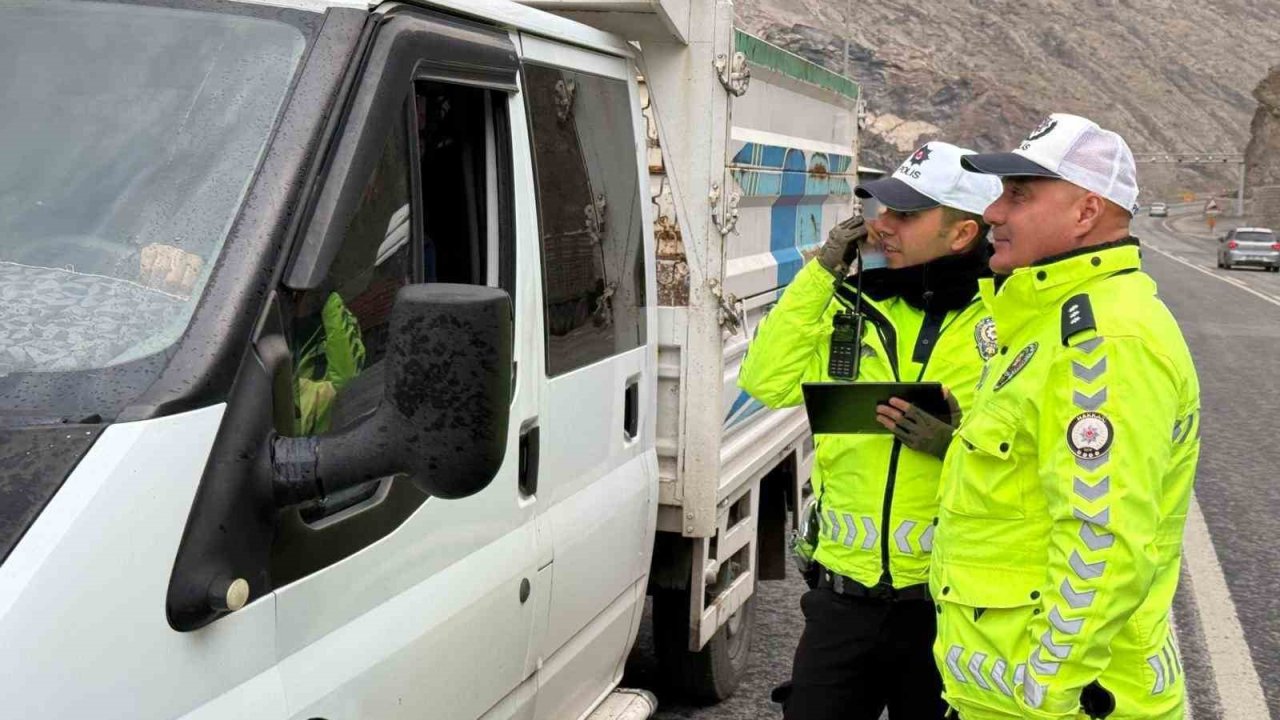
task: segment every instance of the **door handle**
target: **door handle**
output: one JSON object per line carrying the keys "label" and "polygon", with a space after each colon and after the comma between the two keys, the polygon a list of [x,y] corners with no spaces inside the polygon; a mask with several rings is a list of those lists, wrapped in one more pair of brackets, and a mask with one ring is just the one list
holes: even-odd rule
{"label": "door handle", "polygon": [[539,429],[535,420],[526,425],[521,431],[518,455],[518,484],[521,494],[525,496],[533,496],[537,493],[538,485],[539,459]]}
{"label": "door handle", "polygon": [[623,428],[625,436],[628,441],[632,440],[638,435],[639,409],[639,377],[634,377],[629,380],[624,393],[624,407]]}

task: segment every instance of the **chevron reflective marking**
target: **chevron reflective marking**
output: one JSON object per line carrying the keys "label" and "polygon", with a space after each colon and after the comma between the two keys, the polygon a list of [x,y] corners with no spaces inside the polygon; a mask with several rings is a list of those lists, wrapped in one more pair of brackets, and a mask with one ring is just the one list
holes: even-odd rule
{"label": "chevron reflective marking", "polygon": [[1076,550],[1073,550],[1069,560],[1069,565],[1079,578],[1087,580],[1095,579],[1101,576],[1106,566],[1106,561],[1100,561],[1093,563],[1086,563]]}
{"label": "chevron reflective marking", "polygon": [[1041,645],[1049,654],[1057,660],[1066,660],[1071,650],[1071,646],[1067,644],[1054,644],[1051,630],[1046,630],[1041,637]]}
{"label": "chevron reflective marking", "polygon": [[909,554],[913,551],[907,536],[914,528],[918,522],[911,520],[903,520],[899,527],[894,533],[895,542],[899,550],[904,553]]}
{"label": "chevron reflective marking", "polygon": [[1041,676],[1049,676],[1056,675],[1060,667],[1060,663],[1051,661],[1047,661],[1040,657],[1041,647],[1037,646],[1033,651],[1029,661],[1032,668]]}
{"label": "chevron reflective marking", "polygon": [[933,546],[934,526],[930,524],[926,526],[926,527],[919,540],[922,551],[927,552],[931,552]]}
{"label": "chevron reflective marking", "polygon": [[1034,678],[1028,675],[1023,685],[1023,694],[1025,703],[1033,709],[1039,709],[1043,704],[1045,697],[1046,688],[1038,683]]}
{"label": "chevron reflective marking", "polygon": [[1172,684],[1177,681],[1177,669],[1174,663],[1167,645],[1163,649],[1163,654],[1166,667],[1168,669],[1169,679],[1169,683]]}
{"label": "chevron reflective marking", "polygon": [[985,661],[987,656],[985,653],[975,652],[971,657],[967,665],[967,668],[975,683],[984,690],[990,690],[991,688],[982,674],[982,666]]}
{"label": "chevron reflective marking", "polygon": [[1108,393],[1105,386],[1092,395],[1086,395],[1079,391],[1073,391],[1073,403],[1079,408],[1086,411],[1096,411],[1106,402]]}
{"label": "chevron reflective marking", "polygon": [[1078,534],[1085,545],[1095,552],[1109,548],[1114,544],[1115,538],[1113,534],[1095,530],[1095,526],[1089,522],[1083,522]]}
{"label": "chevron reflective marking", "polygon": [[1078,343],[1075,347],[1079,348],[1087,354],[1094,352],[1103,341],[1103,337],[1096,337],[1089,340]]}
{"label": "chevron reflective marking", "polygon": [[959,665],[958,662],[962,656],[964,651],[962,647],[954,644],[948,651],[946,659],[946,663],[953,676],[961,683],[969,683],[968,679]]}
{"label": "chevron reflective marking", "polygon": [[1188,417],[1186,421],[1185,428],[1181,436],[1177,440],[1178,443],[1185,442],[1190,435],[1193,427],[1197,424],[1198,416],[1198,412],[1193,412]]}
{"label": "chevron reflective marking", "polygon": [[1066,620],[1061,614],[1056,605],[1050,611],[1049,616],[1049,620],[1052,626],[1064,635],[1075,635],[1079,633],[1082,628],[1084,620],[1082,619]]}
{"label": "chevron reflective marking", "polygon": [[1076,592],[1065,577],[1060,587],[1061,593],[1070,607],[1074,609],[1079,609],[1087,607],[1091,605],[1096,595],[1096,590],[1089,590],[1082,592]]}
{"label": "chevron reflective marking", "polygon": [[1109,524],[1110,518],[1109,511],[1109,507],[1103,509],[1094,515],[1090,515],[1077,508],[1073,508],[1073,516],[1077,519],[1103,527]]}
{"label": "chevron reflective marking", "polygon": [[853,516],[845,512],[843,516],[846,532],[843,544],[847,547],[852,547],[858,534],[858,529]]}
{"label": "chevron reflective marking", "polygon": [[830,539],[834,542],[839,542],[842,528],[834,510],[828,510],[827,513],[831,530],[830,531]]}
{"label": "chevron reflective marking", "polygon": [[1008,685],[1004,677],[1007,669],[1007,664],[1005,660],[1001,658],[997,658],[994,662],[990,673],[990,677],[992,681],[1002,693],[1008,697],[1013,697],[1012,689]]}
{"label": "chevron reflective marking", "polygon": [[1179,671],[1183,669],[1181,662],[1176,640],[1175,635],[1171,632],[1168,640],[1170,648],[1172,652],[1174,661]]}
{"label": "chevron reflective marking", "polygon": [[864,515],[861,519],[865,533],[863,542],[861,546],[863,550],[870,550],[874,547],[879,537],[879,534],[875,527],[873,519]]}
{"label": "chevron reflective marking", "polygon": [[1095,502],[1106,495],[1110,489],[1110,478],[1108,474],[1092,486],[1079,477],[1073,477],[1073,488],[1076,495],[1090,502]]}
{"label": "chevron reflective marking", "polygon": [[1094,366],[1090,368],[1079,362],[1072,361],[1073,376],[1087,383],[1091,383],[1095,381],[1107,371],[1107,358],[1103,356]]}
{"label": "chevron reflective marking", "polygon": [[1182,435],[1183,423],[1182,419],[1178,419],[1175,423],[1172,434],[1171,440],[1176,443],[1180,441],[1180,436]]}
{"label": "chevron reflective marking", "polygon": [[1025,673],[1026,667],[1025,663],[1020,663],[1015,666],[1014,673],[1014,684],[1016,685],[1024,682],[1026,676]]}
{"label": "chevron reflective marking", "polygon": [[1081,468],[1089,472],[1095,472],[1109,461],[1110,457],[1109,449],[1107,452],[1095,458],[1088,459],[1074,456],[1076,464]]}
{"label": "chevron reflective marking", "polygon": [[1147,657],[1147,661],[1154,671],[1156,676],[1151,692],[1152,695],[1158,694],[1164,691],[1166,686],[1165,673],[1162,660],[1157,654],[1156,656]]}

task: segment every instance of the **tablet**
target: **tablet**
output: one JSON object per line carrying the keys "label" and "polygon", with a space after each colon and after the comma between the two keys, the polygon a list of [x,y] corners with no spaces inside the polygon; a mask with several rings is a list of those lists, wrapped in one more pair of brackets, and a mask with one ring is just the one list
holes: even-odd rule
{"label": "tablet", "polygon": [[889,430],[876,421],[876,405],[887,404],[890,397],[899,397],[940,419],[947,420],[950,413],[948,404],[942,392],[942,384],[935,382],[815,382],[803,384],[802,389],[811,431],[815,434],[890,434]]}

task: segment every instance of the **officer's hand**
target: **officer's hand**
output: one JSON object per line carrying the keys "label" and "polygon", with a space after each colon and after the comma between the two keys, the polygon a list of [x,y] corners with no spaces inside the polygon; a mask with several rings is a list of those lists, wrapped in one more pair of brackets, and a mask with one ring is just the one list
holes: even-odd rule
{"label": "officer's hand", "polygon": [[960,423],[961,411],[955,398],[944,387],[944,394],[947,400],[951,416],[945,421],[935,417],[900,398],[891,398],[888,405],[877,405],[877,421],[889,430],[909,448],[943,459],[956,429]]}
{"label": "officer's hand", "polygon": [[868,232],[862,217],[855,215],[840,222],[829,232],[826,240],[818,251],[817,260],[824,268],[839,280],[843,280],[849,269],[850,260],[854,257],[853,248],[866,240]]}

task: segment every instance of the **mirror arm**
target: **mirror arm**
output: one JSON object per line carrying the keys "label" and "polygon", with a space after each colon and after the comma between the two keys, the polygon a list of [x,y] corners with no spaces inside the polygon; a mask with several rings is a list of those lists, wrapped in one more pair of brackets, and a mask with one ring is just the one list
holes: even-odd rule
{"label": "mirror arm", "polygon": [[276,435],[270,441],[274,496],[278,507],[284,508],[325,497],[325,490],[319,476],[319,442],[317,437],[285,437]]}
{"label": "mirror arm", "polygon": [[384,402],[377,412],[349,428],[317,436],[301,437],[275,436],[271,441],[271,457],[274,495],[278,507],[285,508],[311,501],[381,478],[409,471],[395,449],[409,446],[400,436],[391,417],[394,412]]}

